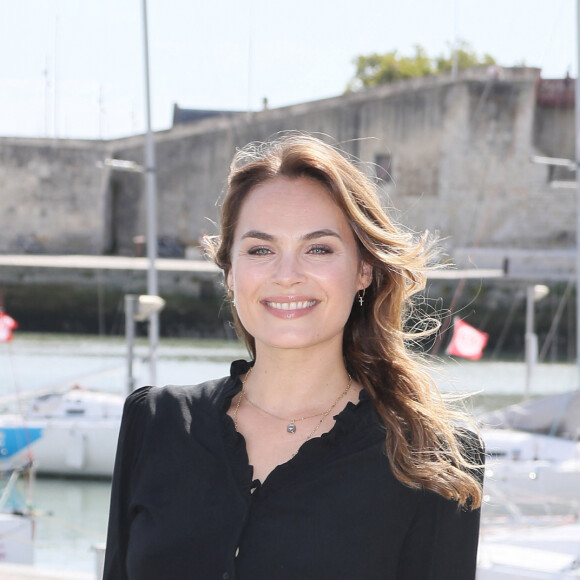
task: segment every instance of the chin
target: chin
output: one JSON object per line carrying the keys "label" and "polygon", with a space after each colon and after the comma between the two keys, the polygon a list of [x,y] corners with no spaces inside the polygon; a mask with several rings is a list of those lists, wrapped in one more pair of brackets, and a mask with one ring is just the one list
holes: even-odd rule
{"label": "chin", "polygon": [[325,336],[316,336],[301,334],[295,334],[284,335],[255,337],[256,342],[256,346],[260,345],[267,348],[294,350],[314,348],[318,346],[327,346],[331,343],[336,341],[342,349],[342,333]]}

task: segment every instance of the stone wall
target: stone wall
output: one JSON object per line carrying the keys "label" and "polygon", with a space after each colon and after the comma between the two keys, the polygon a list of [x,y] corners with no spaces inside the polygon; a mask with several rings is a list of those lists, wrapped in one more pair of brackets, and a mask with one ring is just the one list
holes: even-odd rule
{"label": "stone wall", "polygon": [[[575,194],[573,190],[551,191],[548,182],[555,174],[547,167],[530,163],[532,155],[570,156],[573,139],[573,110],[536,104],[537,69],[504,69],[498,77],[481,70],[467,71],[456,83],[444,76],[404,81],[330,99],[261,112],[209,118],[156,134],[159,236],[180,248],[197,244],[201,233],[214,231],[218,202],[226,181],[229,163],[236,149],[253,140],[265,141],[281,131],[298,130],[322,134],[362,160],[368,172],[388,178],[380,187],[395,217],[413,230],[437,230],[451,254],[456,247],[569,248],[575,244]],[[0,139],[0,252],[92,253],[135,254],[135,236],[145,235],[145,210],[142,174],[96,168],[107,157],[143,162],[144,139],[139,136],[108,142]]]}
{"label": "stone wall", "polygon": [[97,254],[103,252],[103,234],[105,205],[104,194],[106,178],[96,164],[104,158],[105,145],[101,142],[0,138],[0,251],[4,253],[78,253]]}
{"label": "stone wall", "polygon": [[[185,245],[194,244],[202,231],[212,231],[211,221],[217,218],[216,204],[225,184],[228,164],[236,148],[255,140],[264,141],[284,130],[302,130],[329,136],[345,150],[361,159],[369,173],[375,174],[377,161],[389,159],[389,179],[382,186],[386,204],[394,206],[394,216],[413,230],[428,229],[439,232],[450,252],[456,247],[474,246],[540,248],[563,248],[575,244],[575,196],[572,190],[555,193],[549,188],[550,169],[530,163],[532,155],[546,155],[568,150],[569,132],[565,127],[571,111],[536,107],[535,88],[537,70],[504,71],[503,77],[475,75],[454,83],[443,77],[406,81],[332,99],[246,115],[202,121],[191,126],[180,126],[157,136],[160,235],[177,238]],[[143,143],[134,141],[117,143],[117,156],[138,160]],[[554,134],[554,118],[558,119],[563,150],[548,146],[555,139],[540,128],[545,125]],[[135,214],[141,215],[131,234],[144,233],[143,205]],[[118,248],[123,254],[133,251],[129,240]],[[130,196],[126,184],[121,187],[122,195]]]}
{"label": "stone wall", "polygon": [[[402,122],[399,112],[410,105],[400,106],[391,99],[381,99],[373,106],[377,109],[367,116],[374,121],[366,130],[388,146],[392,153],[394,184],[387,188],[394,205],[400,211],[401,221],[414,229],[430,229],[440,233],[450,250],[459,246],[524,247],[529,249],[574,243],[574,197],[570,192],[559,195],[557,201],[548,186],[548,167],[531,164],[531,155],[548,154],[534,144],[535,95],[533,78],[521,81],[491,79],[472,80],[440,87],[423,88],[426,98],[420,99],[411,94],[411,102],[417,105],[413,114],[403,118],[404,131],[397,125]],[[363,158],[372,159],[372,141],[363,153]]]}

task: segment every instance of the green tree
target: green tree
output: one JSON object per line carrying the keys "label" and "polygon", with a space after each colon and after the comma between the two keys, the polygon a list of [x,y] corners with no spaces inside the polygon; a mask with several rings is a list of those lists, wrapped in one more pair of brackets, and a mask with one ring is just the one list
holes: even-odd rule
{"label": "green tree", "polygon": [[[400,56],[396,50],[383,54],[373,53],[369,55],[360,55],[353,60],[356,67],[355,75],[347,85],[347,91],[354,91],[383,84],[402,79],[421,77],[443,73],[451,70],[453,62],[453,53],[450,46],[449,55],[442,54],[433,59],[429,57],[424,49],[419,45],[415,45],[415,54],[411,56]],[[466,41],[459,41],[457,49],[457,64],[459,69],[485,65],[489,66],[495,64],[495,59],[487,54],[480,58]]]}
{"label": "green tree", "polygon": [[[457,65],[458,69],[464,69],[476,66],[489,66],[497,64],[495,60],[491,55],[486,53],[480,58],[467,42],[463,41],[459,41],[456,49],[457,55]],[[439,55],[435,60],[436,74],[451,71],[453,63],[453,51],[450,49],[449,55]]]}

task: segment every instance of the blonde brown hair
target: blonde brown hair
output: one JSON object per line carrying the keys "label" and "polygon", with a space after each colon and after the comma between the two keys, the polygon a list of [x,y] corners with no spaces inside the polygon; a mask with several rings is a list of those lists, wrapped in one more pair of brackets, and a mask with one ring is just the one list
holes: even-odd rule
{"label": "blonde brown hair", "polygon": [[[366,290],[364,308],[354,307],[344,330],[343,354],[347,371],[369,392],[386,428],[385,448],[394,475],[404,484],[414,488],[423,488],[458,501],[461,506],[478,507],[481,502],[481,486],[472,455],[477,443],[466,449],[453,423],[459,416],[446,405],[421,361],[409,348],[408,342],[418,335],[406,332],[405,325],[412,310],[411,297],[425,287],[425,272],[431,266],[432,245],[426,235],[418,239],[393,222],[382,207],[376,186],[356,165],[337,149],[308,134],[290,134],[266,144],[251,144],[236,153],[232,163],[225,198],[221,207],[221,236],[207,238],[208,252],[227,277],[230,268],[233,237],[241,207],[248,193],[259,184],[279,176],[290,178],[307,177],[323,184],[350,224],[358,243],[361,259],[372,266],[372,282]],[[254,339],[241,324],[234,307],[232,311],[238,334],[245,342],[252,356],[256,356]]]}

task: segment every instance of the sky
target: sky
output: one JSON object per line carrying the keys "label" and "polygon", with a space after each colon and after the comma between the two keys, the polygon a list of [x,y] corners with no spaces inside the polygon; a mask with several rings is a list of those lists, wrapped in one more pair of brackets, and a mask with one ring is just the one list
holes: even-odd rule
{"label": "sky", "polygon": [[[539,67],[544,78],[560,78],[577,72],[576,0],[250,0],[147,0],[150,62],[152,126],[155,131],[171,127],[174,102],[185,108],[253,111],[262,109],[264,97],[272,108],[340,95],[355,72],[353,61],[357,55],[395,51],[402,55],[413,55],[415,45],[420,44],[431,57],[448,53],[455,38],[468,42],[479,55],[489,53],[503,66],[522,65]],[[145,79],[142,0],[0,0],[0,136],[108,139],[142,133],[146,128]]]}

